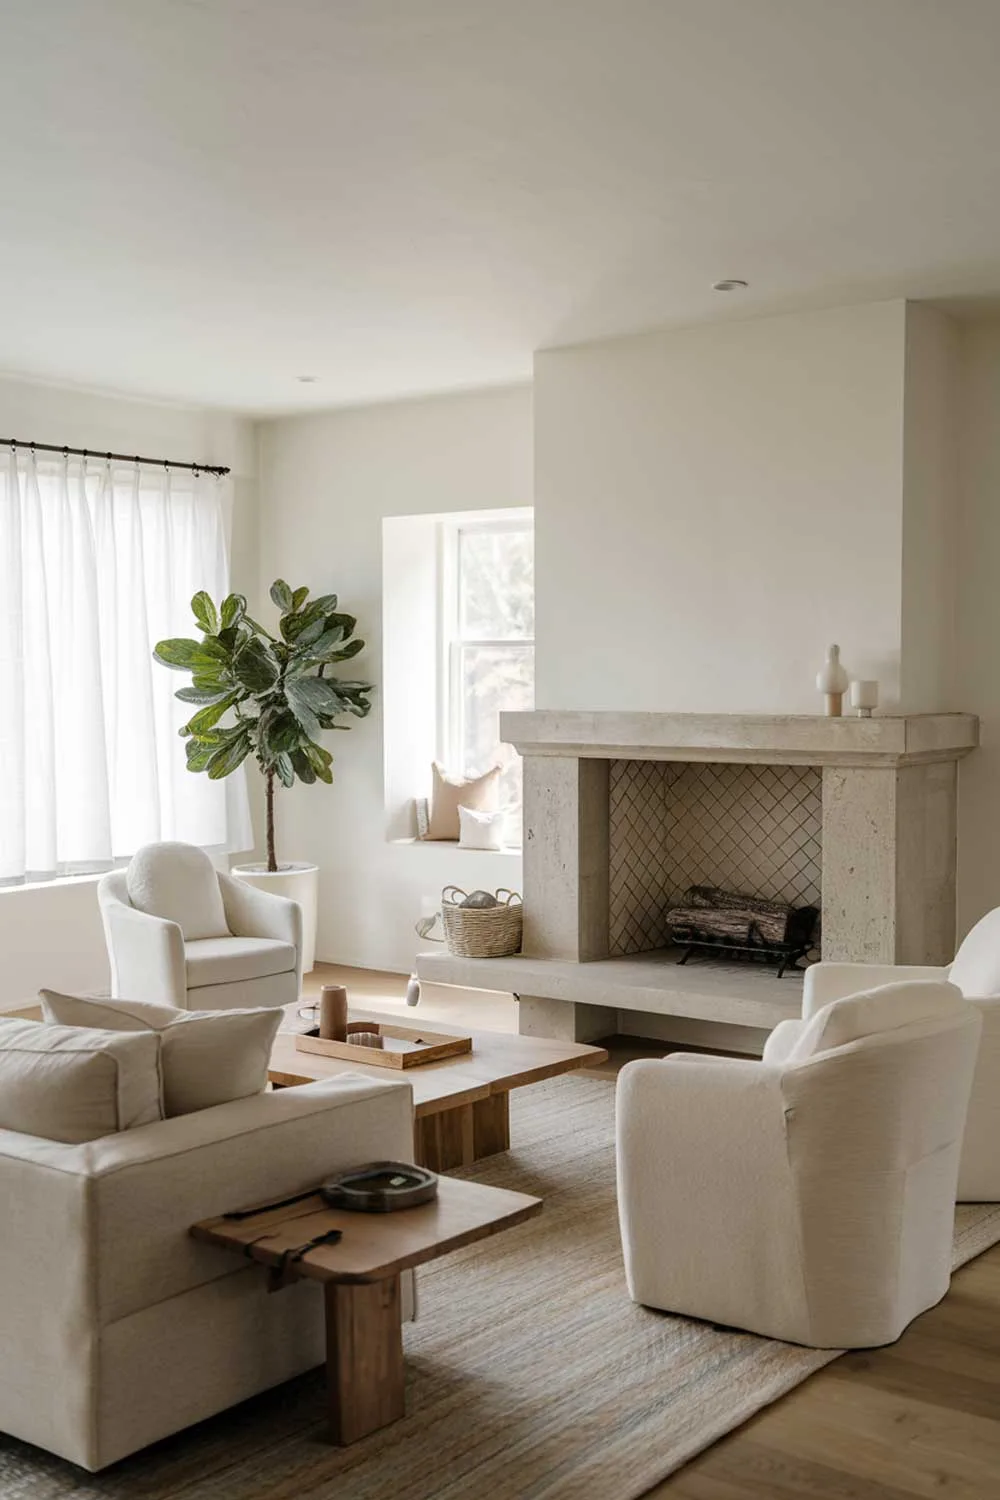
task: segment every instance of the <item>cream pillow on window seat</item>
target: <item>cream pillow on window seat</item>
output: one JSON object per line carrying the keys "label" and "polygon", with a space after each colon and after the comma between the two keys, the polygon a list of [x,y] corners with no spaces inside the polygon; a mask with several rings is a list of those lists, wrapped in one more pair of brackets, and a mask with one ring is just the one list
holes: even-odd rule
{"label": "cream pillow on window seat", "polygon": [[458,808],[460,823],[460,847],[479,850],[500,851],[504,848],[504,840],[503,836],[509,810],[505,808],[490,812],[480,811],[462,805]]}
{"label": "cream pillow on window seat", "polygon": [[283,1015],[280,1008],[189,1011],[147,1002],[66,995],[42,989],[40,998],[45,1021],[63,1028],[99,1028],[106,1032],[155,1034],[161,1057],[165,1117],[187,1114],[262,1092],[265,1088],[272,1045]]}
{"label": "cream pillow on window seat", "polygon": [[466,778],[450,778],[438,762],[432,763],[432,794],[430,802],[427,833],[423,837],[430,841],[458,841],[461,834],[459,806],[473,811],[491,813],[497,811],[501,766],[496,765],[478,777]]}

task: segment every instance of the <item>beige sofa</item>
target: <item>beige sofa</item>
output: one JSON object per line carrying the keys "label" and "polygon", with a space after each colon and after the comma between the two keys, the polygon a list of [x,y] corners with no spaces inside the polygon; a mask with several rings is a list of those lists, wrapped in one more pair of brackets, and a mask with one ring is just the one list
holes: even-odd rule
{"label": "beige sofa", "polygon": [[0,1197],[5,1218],[0,1244],[0,1428],[92,1471],[317,1365],[324,1359],[323,1298],[316,1284],[299,1283],[268,1295],[264,1271],[189,1237],[190,1224],[235,1207],[281,1198],[311,1186],[338,1169],[375,1159],[412,1159],[412,1092],[409,1084],[345,1077],[258,1095],[72,1146],[0,1129]]}

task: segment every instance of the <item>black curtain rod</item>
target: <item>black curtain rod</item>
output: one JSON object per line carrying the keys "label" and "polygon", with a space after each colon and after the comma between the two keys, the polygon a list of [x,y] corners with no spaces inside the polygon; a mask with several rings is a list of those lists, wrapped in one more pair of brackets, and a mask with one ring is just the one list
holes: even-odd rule
{"label": "black curtain rod", "polygon": [[0,447],[19,448],[58,454],[64,456],[78,456],[170,469],[188,470],[197,473],[212,474],[221,477],[231,473],[229,467],[207,464],[152,459],[135,455],[129,455],[105,451],[13,439],[0,440]]}

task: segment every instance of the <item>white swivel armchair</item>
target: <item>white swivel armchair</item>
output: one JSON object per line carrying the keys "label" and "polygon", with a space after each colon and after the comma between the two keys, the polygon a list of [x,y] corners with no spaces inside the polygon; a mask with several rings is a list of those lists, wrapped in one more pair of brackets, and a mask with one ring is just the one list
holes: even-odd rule
{"label": "white swivel armchair", "polygon": [[629,1063],[619,1076],[617,1134],[619,1211],[629,1293],[640,1304],[823,1349],[876,1346],[894,1341],[917,1314],[939,1301],[949,1285],[960,1147],[981,1025],[980,1014],[949,984],[899,985],[832,1003],[807,1024],[784,1022],[771,1035],[762,1061],[686,1055]]}
{"label": "white swivel armchair", "polygon": [[188,844],[167,842],[145,846],[136,853],[126,870],[105,875],[98,884],[98,894],[111,968],[112,996],[150,1001],[185,1009],[279,1006],[295,1002],[300,996],[302,971],[302,911],[297,902],[263,892],[216,870],[205,852]]}
{"label": "white swivel armchair", "polygon": [[942,967],[823,962],[811,966],[804,975],[803,1017],[806,1022],[831,1001],[878,986],[903,981],[949,981],[982,1012],[983,1031],[971,1095],[958,1184],[958,1201],[975,1202],[1000,1202],[1000,907],[984,916],[968,933],[951,965]]}

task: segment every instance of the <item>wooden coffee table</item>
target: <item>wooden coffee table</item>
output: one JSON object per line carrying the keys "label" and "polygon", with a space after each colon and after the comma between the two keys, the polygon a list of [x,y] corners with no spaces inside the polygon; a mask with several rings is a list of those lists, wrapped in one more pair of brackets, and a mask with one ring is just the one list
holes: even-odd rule
{"label": "wooden coffee table", "polygon": [[[404,1079],[413,1086],[415,1113],[414,1161],[436,1171],[447,1171],[509,1148],[509,1091],[582,1068],[593,1067],[608,1060],[608,1053],[600,1047],[498,1033],[472,1032],[472,1052],[397,1072],[366,1065],[374,1077]],[[272,1052],[268,1078],[277,1086],[293,1086],[366,1068],[362,1048],[356,1061],[327,1058],[295,1049],[294,1030],[304,1031],[308,1024],[298,1016],[298,1005],[286,1009],[286,1028],[278,1032]],[[399,1018],[351,1007],[351,1019],[398,1022]],[[415,1013],[406,1017],[406,1025],[420,1026],[430,1034],[443,1028],[423,1025]]]}
{"label": "wooden coffee table", "polygon": [[281,1280],[306,1278],[324,1285],[331,1434],[334,1441],[345,1446],[402,1417],[405,1413],[400,1274],[525,1221],[542,1210],[540,1198],[442,1177],[436,1202],[385,1214],[365,1214],[327,1208],[318,1194],[291,1206],[263,1211],[237,1221],[221,1217],[194,1224],[191,1235],[277,1271],[284,1252],[296,1249],[332,1229],[342,1230],[340,1243],[312,1248],[292,1265]]}

